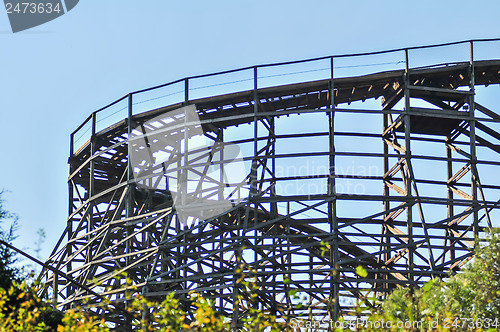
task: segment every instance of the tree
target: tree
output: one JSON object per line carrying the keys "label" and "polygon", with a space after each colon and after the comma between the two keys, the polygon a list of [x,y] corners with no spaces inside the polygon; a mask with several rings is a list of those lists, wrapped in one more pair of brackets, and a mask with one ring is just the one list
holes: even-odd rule
{"label": "tree", "polygon": [[[487,330],[495,331],[500,329],[500,229],[491,229],[487,231],[485,240],[476,240],[475,255],[470,263],[461,271],[445,280],[435,279],[429,281],[421,288],[414,289],[402,288],[393,291],[381,305],[381,311],[372,315],[371,320],[398,322],[423,322],[423,327],[428,327],[430,331],[433,323],[439,322],[438,331],[447,330],[446,325],[453,330],[460,331],[468,330],[472,331]],[[426,331],[425,328],[419,330]]]}
{"label": "tree", "polygon": [[[0,288],[9,289],[13,282],[14,281],[20,281],[21,277],[20,270],[13,266],[16,261],[15,252],[0,243]],[[15,233],[18,225],[17,222],[17,216],[5,210],[3,206],[4,200],[3,202],[2,196],[4,192],[0,190],[0,240],[11,244],[16,237]]]}
{"label": "tree", "polygon": [[[420,288],[398,288],[389,295],[385,301],[380,302],[379,309],[372,312],[365,325],[355,325],[356,331],[500,331],[500,229],[489,229],[484,240],[477,240],[473,258],[462,271],[450,276],[446,280],[434,279],[429,281]],[[21,272],[13,266],[15,260],[14,253],[6,247],[0,245],[0,331],[93,331],[97,332],[110,330],[103,318],[92,315],[92,310],[79,308],[62,312],[57,310],[47,298],[39,298],[38,284],[18,283],[23,279]],[[196,310],[190,316],[173,292],[161,303],[153,303],[140,296],[138,290],[133,288],[131,280],[127,280],[131,289],[130,297],[129,314],[137,318],[132,321],[137,329],[171,331],[231,331],[230,319],[215,311],[212,302],[195,293],[190,294],[191,304]],[[254,282],[253,271],[247,271],[243,265],[240,268],[241,277],[238,282],[241,286],[241,294],[250,295],[250,301],[247,296],[248,316],[242,319],[242,331],[299,331],[291,323],[277,322],[276,317],[259,308],[256,295],[260,290]],[[0,240],[10,243],[14,240],[17,223],[17,218],[3,209],[0,191]],[[358,267],[355,272],[365,278],[367,273],[362,267]],[[360,305],[357,311],[366,313],[370,309]],[[10,222],[6,230],[1,227],[4,222]],[[99,305],[109,306],[112,311],[114,306],[106,302]],[[377,322],[385,322],[384,326],[378,327]]]}

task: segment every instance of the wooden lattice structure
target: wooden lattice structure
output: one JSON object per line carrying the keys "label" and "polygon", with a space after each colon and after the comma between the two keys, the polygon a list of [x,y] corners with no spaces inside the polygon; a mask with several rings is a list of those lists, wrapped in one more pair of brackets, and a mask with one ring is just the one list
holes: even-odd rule
{"label": "wooden lattice structure", "polygon": [[[178,81],[185,88],[182,102],[135,114],[133,110],[137,96],[145,91],[132,93],[116,102],[124,102],[128,117],[100,130],[96,129],[98,110],[84,122],[91,127],[89,140],[73,151],[75,131],[72,136],[69,185],[69,216],[66,230],[47,263],[75,280],[77,284],[46,270],[42,274],[50,293],[63,309],[84,303],[100,303],[104,297],[122,308],[127,305],[125,277],[131,278],[136,289],[147,297],[158,300],[173,291],[189,306],[188,292],[194,290],[213,300],[216,308],[237,321],[248,309],[245,301],[235,305],[235,298],[249,296],[238,284],[240,262],[259,288],[258,301],[263,310],[291,317],[301,314],[332,319],[352,313],[350,298],[382,297],[397,285],[419,286],[431,277],[442,277],[458,269],[470,259],[475,237],[492,224],[498,205],[500,184],[489,174],[487,182],[481,182],[482,174],[498,173],[500,146],[500,116],[477,100],[476,88],[500,83],[500,60],[473,61],[473,42],[465,42],[470,51],[470,60],[416,68],[410,66],[407,49],[401,50],[403,68],[337,79],[334,72],[336,57],[317,59],[331,63],[329,78],[260,88],[257,72],[266,66],[243,69],[253,73],[253,89],[195,99],[190,98],[190,85],[196,77]],[[134,176],[129,156],[140,141],[129,142],[134,130],[152,119],[187,105],[194,105],[206,140],[240,145],[247,170],[248,195],[222,213],[187,226],[178,220],[171,193],[167,190],[140,187]],[[183,130],[164,122],[159,136],[184,135]],[[94,309],[119,325],[126,321],[119,311],[104,312]],[[357,108],[353,105],[380,97],[381,107]],[[303,295],[306,303],[300,308],[289,294],[292,289]],[[209,177],[209,165],[200,164],[199,178]],[[369,274],[364,278],[355,273],[357,266],[363,266]],[[298,124],[315,122],[315,131]],[[286,118],[299,119],[291,125],[284,125]],[[301,172],[285,172],[306,165]]]}

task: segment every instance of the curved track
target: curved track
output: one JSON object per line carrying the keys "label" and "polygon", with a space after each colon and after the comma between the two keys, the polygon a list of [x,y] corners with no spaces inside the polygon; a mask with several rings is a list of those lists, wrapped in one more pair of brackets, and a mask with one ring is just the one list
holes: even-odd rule
{"label": "curved track", "polygon": [[[237,296],[250,297],[240,283],[242,277],[253,278],[258,288],[258,303],[264,310],[281,315],[307,315],[332,318],[350,314],[354,303],[351,298],[367,301],[369,297],[381,297],[397,285],[419,285],[432,277],[441,277],[470,260],[474,237],[491,224],[498,209],[500,183],[490,180],[499,167],[500,116],[475,99],[475,87],[500,83],[500,60],[458,63],[307,82],[239,92],[183,102],[135,115],[93,134],[91,139],[70,155],[70,214],[67,228],[47,263],[119,305],[126,305],[126,276],[130,277],[135,290],[153,299],[158,299],[175,290],[189,308],[188,294],[192,289],[214,299],[216,307],[236,320],[244,314],[250,302],[234,303]],[[245,197],[231,201],[231,207],[187,225],[181,222],[175,196],[169,189],[140,185],[154,175],[136,178],[130,156],[132,152],[152,148],[151,142],[134,139],[136,128],[146,128],[150,136],[176,143],[201,134],[211,144],[195,150],[164,146],[154,151],[169,150],[169,158],[154,169],[175,165],[186,157],[201,182],[208,181],[214,186],[205,190],[197,202],[205,204],[224,187],[223,181],[210,173],[216,144],[239,146],[247,172],[241,186],[247,187]],[[65,309],[88,299],[98,304],[102,299],[45,270],[42,275],[50,286],[47,290]],[[172,116],[177,109],[194,104],[198,118],[197,132],[188,133],[184,118]],[[299,307],[290,292],[296,288],[305,305]],[[359,103],[381,98],[381,107],[365,106]],[[357,275],[354,269],[361,265],[369,272],[365,278]],[[109,313],[108,319],[121,325],[123,317]],[[152,119],[160,119],[158,125],[151,126]],[[180,166],[169,171],[173,174],[181,170]],[[225,161],[222,156],[219,161],[222,170]],[[481,182],[483,172],[488,180]]]}

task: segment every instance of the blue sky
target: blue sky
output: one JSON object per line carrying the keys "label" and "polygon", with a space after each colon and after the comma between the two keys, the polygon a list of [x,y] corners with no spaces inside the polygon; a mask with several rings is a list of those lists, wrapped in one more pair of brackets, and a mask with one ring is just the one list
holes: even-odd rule
{"label": "blue sky", "polygon": [[48,234],[41,255],[44,259],[50,252],[65,226],[67,211],[67,190],[69,135],[90,113],[129,92],[171,81],[183,77],[252,65],[336,54],[363,52],[478,38],[500,38],[498,14],[500,10],[500,1],[477,1],[467,4],[454,1],[324,1],[257,1],[82,0],[71,12],[51,22],[24,32],[12,34],[5,11],[0,11],[0,64],[0,125],[0,187],[11,192],[4,195],[6,208],[20,217],[19,237],[14,244],[33,253],[37,229],[44,228]]}

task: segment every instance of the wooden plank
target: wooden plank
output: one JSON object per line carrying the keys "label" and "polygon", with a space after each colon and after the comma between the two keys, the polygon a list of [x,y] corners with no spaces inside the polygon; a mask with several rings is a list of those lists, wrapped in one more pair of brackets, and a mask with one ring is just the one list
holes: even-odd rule
{"label": "wooden plank", "polygon": [[479,122],[476,122],[476,127],[489,135],[497,139],[498,140],[500,140],[500,133],[499,133],[492,129]]}
{"label": "wooden plank", "polygon": [[475,109],[489,116],[493,119],[498,120],[500,120],[500,115],[479,104],[476,102],[473,104],[475,105]]}
{"label": "wooden plank", "polygon": [[384,183],[390,188],[394,190],[398,193],[403,196],[406,196],[406,190],[403,189],[390,181],[386,180]]}
{"label": "wooden plank", "polygon": [[467,200],[472,200],[472,196],[471,196],[459,189],[454,187],[455,186],[450,186],[450,189],[455,193],[463,198]]}
{"label": "wooden plank", "polygon": [[402,146],[388,139],[384,138],[384,142],[385,142],[396,150],[404,154],[405,152],[406,154],[406,149]]}
{"label": "wooden plank", "polygon": [[399,239],[405,242],[408,242],[408,238],[407,234],[402,231],[399,229],[390,225],[386,225],[387,229],[391,231],[393,234],[398,235],[399,235],[398,238]]}
{"label": "wooden plank", "polygon": [[458,90],[454,90],[441,88],[424,86],[419,86],[411,85],[407,87],[411,90],[429,92],[433,92],[446,95],[461,95],[459,96],[468,95],[473,95],[474,93],[470,91]]}

